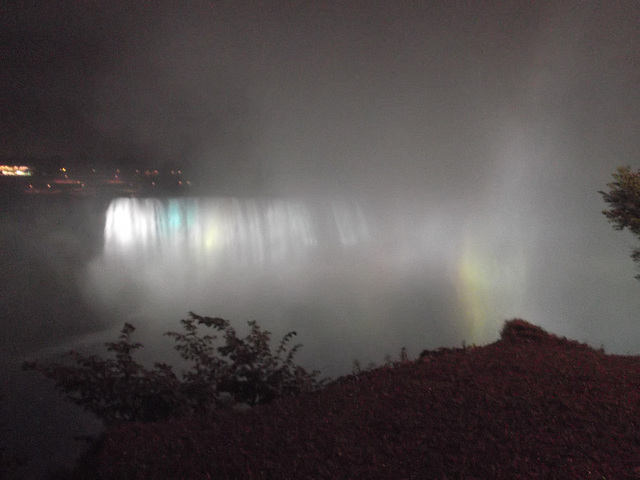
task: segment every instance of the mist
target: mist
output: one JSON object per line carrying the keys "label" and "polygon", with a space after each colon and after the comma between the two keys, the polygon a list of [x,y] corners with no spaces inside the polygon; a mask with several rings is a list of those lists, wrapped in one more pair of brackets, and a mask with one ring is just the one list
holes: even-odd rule
{"label": "mist", "polygon": [[[636,285],[628,255],[633,238],[612,232],[600,213],[603,205],[598,193],[618,164],[632,164],[638,152],[637,121],[640,105],[637,90],[637,7],[628,1],[612,4],[551,2],[440,6],[426,2],[389,6],[331,3],[289,7],[277,4],[248,7],[224,3],[202,3],[186,12],[163,5],[132,17],[141,23],[153,18],[153,27],[138,35],[136,20],[120,25],[129,41],[114,74],[122,83],[97,75],[93,87],[106,89],[114,102],[99,104],[95,122],[99,131],[121,130],[130,145],[149,145],[154,159],[184,159],[201,195],[214,197],[300,199],[310,205],[317,199],[342,195],[365,210],[368,222],[384,224],[375,241],[391,247],[367,253],[392,265],[400,258],[419,258],[394,265],[395,270],[422,264],[423,271],[413,275],[413,289],[444,290],[442,303],[455,305],[468,325],[457,329],[458,340],[487,341],[495,337],[504,317],[521,316],[561,334],[596,343],[618,352],[634,352],[638,330],[632,320]],[[429,318],[431,312],[424,308],[416,317]]]}
{"label": "mist", "polygon": [[[509,1],[489,5],[479,2],[413,2],[378,4],[367,2],[197,2],[180,7],[170,2],[40,2],[37,7],[7,6],[1,28],[0,129],[0,158],[9,163],[53,158],[78,166],[181,167],[194,186],[189,198],[116,199],[106,204],[76,202],[23,207],[6,201],[0,224],[4,315],[1,345],[9,372],[5,392],[20,391],[15,365],[25,356],[47,357],[68,347],[90,350],[113,338],[125,320],[136,325],[148,359],[160,359],[171,346],[161,336],[189,312],[225,317],[238,326],[253,318],[277,336],[297,330],[302,364],[331,376],[348,373],[355,358],[365,365],[398,354],[402,345],[415,357],[425,348],[494,342],[505,319],[521,317],[552,332],[621,354],[638,354],[640,335],[637,271],[629,257],[637,239],[606,224],[600,194],[618,165],[634,165],[638,157],[640,6],[637,2]],[[32,418],[34,432],[53,421],[60,435],[70,411],[45,420],[40,406],[45,384],[28,385],[29,402],[10,394],[6,417]],[[78,430],[92,422],[78,419]]]}

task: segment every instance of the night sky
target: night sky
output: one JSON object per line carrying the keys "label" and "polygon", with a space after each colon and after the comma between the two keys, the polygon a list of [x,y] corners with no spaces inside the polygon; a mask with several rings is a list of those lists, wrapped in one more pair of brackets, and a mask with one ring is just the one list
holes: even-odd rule
{"label": "night sky", "polygon": [[472,2],[341,2],[242,2],[194,1],[187,4],[158,1],[59,1],[17,2],[1,7],[0,52],[0,156],[6,158],[54,158],[92,164],[181,165],[208,182],[250,192],[285,193],[309,189],[412,190],[455,188],[475,195],[477,189],[536,175],[570,177],[605,173],[617,164],[632,163],[638,150],[640,3],[633,1],[595,2],[539,1]]}

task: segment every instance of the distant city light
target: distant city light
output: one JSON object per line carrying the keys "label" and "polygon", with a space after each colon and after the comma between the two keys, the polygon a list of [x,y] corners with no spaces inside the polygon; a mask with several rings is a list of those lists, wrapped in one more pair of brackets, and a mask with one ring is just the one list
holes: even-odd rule
{"label": "distant city light", "polygon": [[31,176],[31,172],[27,166],[16,166],[0,165],[0,174],[6,176]]}
{"label": "distant city light", "polygon": [[[128,171],[118,168],[114,168],[100,173],[95,168],[76,171],[66,167],[56,167],[55,170],[45,168],[41,170],[30,166],[0,165],[0,178],[4,177],[9,178],[29,177],[30,186],[25,185],[22,192],[32,194],[46,194],[59,193],[63,195],[113,195],[120,194],[130,196],[144,196],[149,194],[153,191],[155,195],[166,193],[182,194],[192,184],[182,176],[180,170],[139,169]],[[7,185],[13,182],[7,181]]]}

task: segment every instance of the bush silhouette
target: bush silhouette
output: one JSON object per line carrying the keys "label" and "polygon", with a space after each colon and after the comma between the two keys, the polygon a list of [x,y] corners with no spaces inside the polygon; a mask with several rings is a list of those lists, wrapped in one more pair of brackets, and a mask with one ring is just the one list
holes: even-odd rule
{"label": "bush silhouette", "polygon": [[[67,354],[72,364],[25,362],[24,370],[34,370],[55,381],[55,386],[70,401],[95,414],[107,424],[130,421],[153,421],[205,412],[232,403],[252,405],[269,402],[280,396],[312,391],[320,388],[325,381],[318,380],[319,371],[308,372],[294,363],[294,357],[301,345],[288,345],[296,332],[289,332],[281,340],[275,352],[270,349],[271,333],[261,329],[255,321],[249,321],[250,333],[244,338],[239,338],[227,320],[201,316],[190,312],[188,318],[181,320],[183,331],[164,333],[174,339],[176,351],[192,366],[178,377],[170,364],[156,362],[151,370],[134,359],[134,352],[143,345],[130,339],[136,328],[125,322],[117,341],[105,343],[106,349],[114,354],[112,358],[102,358],[96,355],[85,356],[73,350]],[[214,334],[201,335],[198,328],[203,325],[219,333],[220,337]]]}

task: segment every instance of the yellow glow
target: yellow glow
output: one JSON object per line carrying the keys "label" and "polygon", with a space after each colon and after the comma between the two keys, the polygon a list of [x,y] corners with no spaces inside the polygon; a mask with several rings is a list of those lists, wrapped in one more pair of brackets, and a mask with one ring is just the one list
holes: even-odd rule
{"label": "yellow glow", "polygon": [[490,290],[490,279],[488,278],[486,266],[482,264],[480,258],[472,248],[465,248],[459,263],[457,271],[458,281],[458,294],[464,309],[467,319],[471,325],[472,342],[480,342],[488,318],[490,314],[489,302]]}
{"label": "yellow glow", "polygon": [[521,315],[526,307],[527,285],[527,259],[526,250],[519,246],[505,246],[499,247],[494,244],[482,243],[481,239],[471,236],[463,246],[456,270],[456,282],[459,299],[469,325],[472,342],[481,344],[495,339],[499,325],[506,319]]}
{"label": "yellow glow", "polygon": [[220,247],[222,242],[221,243],[222,238],[219,227],[218,229],[215,225],[210,225],[206,231],[204,241],[204,245],[206,250],[210,250],[215,249]]}
{"label": "yellow glow", "polygon": [[0,165],[0,175],[9,176],[31,176],[31,172],[27,166],[20,166]]}

